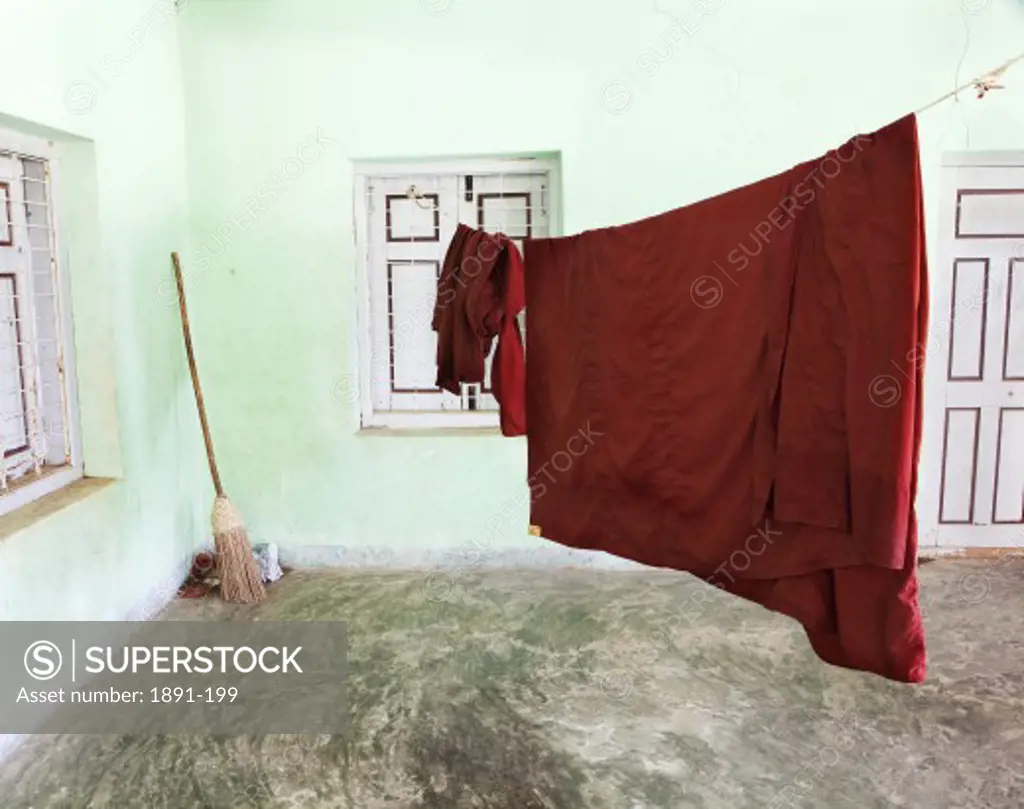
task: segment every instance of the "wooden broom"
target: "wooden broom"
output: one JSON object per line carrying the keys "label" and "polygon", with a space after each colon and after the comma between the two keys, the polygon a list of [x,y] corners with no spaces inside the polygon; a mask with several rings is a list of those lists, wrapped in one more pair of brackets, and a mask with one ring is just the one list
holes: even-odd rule
{"label": "wooden broom", "polygon": [[212,525],[214,536],[221,596],[225,601],[233,603],[254,603],[263,600],[266,595],[258,562],[254,559],[251,544],[241,516],[224,492],[215,459],[212,440],[204,405],[191,338],[180,259],[175,251],[172,255],[187,356],[211,474],[216,495],[212,512]]}

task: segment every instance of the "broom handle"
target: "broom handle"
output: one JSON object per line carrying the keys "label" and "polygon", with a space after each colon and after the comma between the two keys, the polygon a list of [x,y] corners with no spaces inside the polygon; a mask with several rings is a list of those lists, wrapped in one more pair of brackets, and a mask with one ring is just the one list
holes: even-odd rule
{"label": "broom handle", "polygon": [[224,494],[215,458],[212,439],[207,419],[195,358],[191,336],[180,260],[177,252],[173,252],[172,255],[185,343],[189,366],[210,469],[216,494],[220,497]]}

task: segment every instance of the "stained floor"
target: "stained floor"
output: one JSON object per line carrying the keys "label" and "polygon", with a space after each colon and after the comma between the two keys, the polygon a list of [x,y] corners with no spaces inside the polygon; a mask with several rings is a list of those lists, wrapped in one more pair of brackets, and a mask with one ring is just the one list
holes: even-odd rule
{"label": "stained floor", "polygon": [[31,740],[0,768],[0,805],[5,809],[219,809],[323,807],[417,809],[656,809],[736,809],[764,807],[1020,809],[1024,801],[1024,571],[1020,564],[938,561],[921,567],[930,674],[923,686],[902,685],[820,664],[796,624],[716,590],[709,599],[694,595],[708,586],[685,575],[662,571],[492,570],[460,575],[330,570],[290,572],[262,606],[235,609],[214,600],[175,603],[168,617],[217,620],[346,619],[350,633],[351,733],[332,737],[50,737]]}

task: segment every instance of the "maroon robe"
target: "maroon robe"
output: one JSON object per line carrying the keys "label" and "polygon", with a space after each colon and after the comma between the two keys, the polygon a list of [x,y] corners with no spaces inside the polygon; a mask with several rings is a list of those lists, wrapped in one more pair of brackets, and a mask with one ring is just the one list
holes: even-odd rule
{"label": "maroon robe", "polygon": [[439,280],[432,327],[437,333],[437,386],[456,395],[460,393],[462,383],[483,383],[486,375],[486,360],[497,337],[497,343],[491,366],[491,388],[500,408],[500,426],[504,436],[518,436],[526,433],[524,388],[525,374],[522,338],[516,316],[522,311],[525,301],[522,258],[516,245],[504,234],[491,234],[459,224],[447,251]]}
{"label": "maroon robe", "polygon": [[917,600],[915,499],[921,423],[922,350],[927,322],[927,287],[916,120],[911,116],[782,174],[686,207],[619,227],[525,242],[526,294],[529,337],[526,388],[531,521],[543,536],[565,545],[604,551],[651,565],[686,571],[802,622],[817,654],[830,663],[913,683],[925,678],[924,637]]}

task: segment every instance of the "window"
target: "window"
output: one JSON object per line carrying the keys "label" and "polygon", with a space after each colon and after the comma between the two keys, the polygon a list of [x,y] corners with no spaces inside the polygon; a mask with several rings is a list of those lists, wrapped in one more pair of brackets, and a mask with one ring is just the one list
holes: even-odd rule
{"label": "window", "polygon": [[504,160],[358,166],[356,174],[356,233],[358,264],[359,336],[359,395],[362,427],[489,427],[498,425],[498,405],[490,390],[490,358],[487,364],[487,377],[482,384],[464,385],[460,397],[436,388],[436,335],[431,328],[437,281],[448,245],[459,223],[491,232],[504,232],[522,248],[524,239],[546,237],[557,233],[557,163],[545,159]]}
{"label": "window", "polygon": [[66,286],[57,245],[54,207],[55,167],[50,144],[0,133],[0,447],[0,515],[78,479],[82,473],[73,418],[75,402],[72,389],[72,355],[67,339],[71,332]]}

